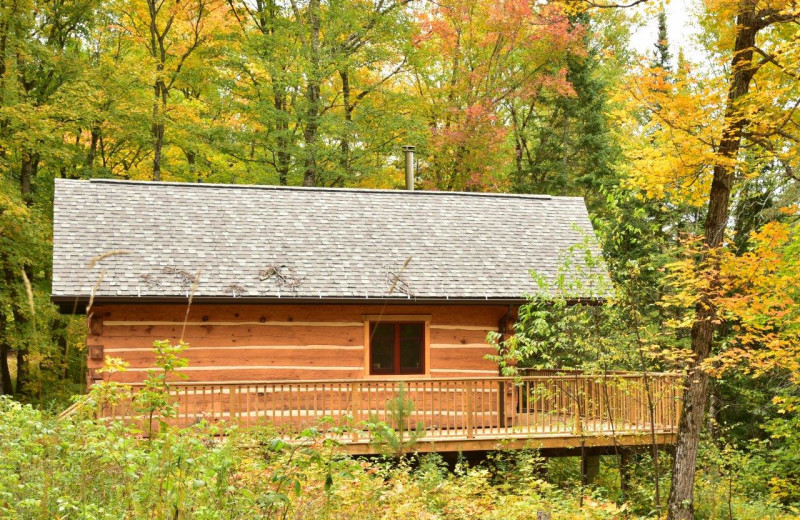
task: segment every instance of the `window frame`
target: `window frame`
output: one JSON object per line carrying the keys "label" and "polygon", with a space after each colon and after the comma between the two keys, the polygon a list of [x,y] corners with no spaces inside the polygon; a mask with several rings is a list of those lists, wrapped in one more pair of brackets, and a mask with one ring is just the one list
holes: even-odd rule
{"label": "window frame", "polygon": [[[364,326],[364,365],[363,374],[365,378],[392,379],[399,379],[411,377],[430,377],[430,315],[362,315]],[[397,356],[399,352],[398,336],[401,324],[421,324],[423,333],[421,359],[422,368],[420,372],[406,373],[401,372]],[[382,324],[395,324],[395,343],[394,347],[395,367],[392,372],[372,373],[372,353],[371,336],[373,325]]]}

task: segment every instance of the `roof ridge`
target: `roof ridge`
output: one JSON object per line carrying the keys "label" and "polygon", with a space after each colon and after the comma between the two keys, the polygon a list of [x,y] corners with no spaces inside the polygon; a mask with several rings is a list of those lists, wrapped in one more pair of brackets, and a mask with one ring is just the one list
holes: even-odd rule
{"label": "roof ridge", "polygon": [[318,192],[332,193],[337,192],[383,194],[421,196],[453,196],[526,199],[545,200],[579,200],[583,201],[583,197],[577,196],[555,196],[543,194],[523,194],[500,192],[473,192],[451,191],[389,189],[349,188],[290,186],[283,186],[264,184],[234,184],[212,183],[198,183],[167,181],[141,181],[135,180],[94,178],[87,181],[74,179],[79,182],[88,182],[94,184],[113,184],[143,186],[168,186],[184,188],[208,188],[249,190],[247,189],[281,191]]}

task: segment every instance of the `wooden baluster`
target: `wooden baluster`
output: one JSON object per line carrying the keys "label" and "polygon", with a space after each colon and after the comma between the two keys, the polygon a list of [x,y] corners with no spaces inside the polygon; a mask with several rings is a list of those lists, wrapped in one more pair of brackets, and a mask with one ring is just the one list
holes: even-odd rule
{"label": "wooden baluster", "polygon": [[303,430],[302,425],[296,425],[294,418],[294,400],[293,385],[290,383],[286,385],[287,389],[286,395],[287,397],[288,421],[292,428],[294,429]]}
{"label": "wooden baluster", "polygon": [[189,413],[189,387],[184,385],[183,390],[183,398],[184,402],[183,405],[184,414],[183,421],[178,420],[180,427],[188,427],[191,423]]}
{"label": "wooden baluster", "polygon": [[629,394],[628,381],[621,376],[618,381],[618,397],[620,409],[620,414],[621,422],[620,429],[624,431],[628,431],[628,425],[630,421],[630,413],[628,404]]}
{"label": "wooden baluster", "polygon": [[[208,395],[203,397],[206,398],[207,396],[207,407],[209,419],[209,422],[214,422],[214,387],[210,386],[208,387],[204,387],[208,389]],[[204,391],[205,393],[205,388]]]}
{"label": "wooden baluster", "polygon": [[502,382],[499,380],[493,380],[491,383],[493,397],[492,401],[493,413],[491,417],[491,423],[493,426],[493,433],[500,434],[500,422],[502,415],[500,412],[501,399],[500,398],[500,393],[502,386]]}
{"label": "wooden baluster", "polygon": [[443,415],[445,409],[447,405],[445,397],[442,386],[443,384],[440,380],[437,385],[437,403],[436,407],[437,411],[437,422],[440,432],[442,436],[447,434],[447,430],[448,426],[445,419]]}
{"label": "wooden baluster", "polygon": [[448,424],[449,432],[454,435],[460,435],[463,428],[459,422],[459,417],[457,412],[459,408],[457,402],[458,393],[455,387],[455,383],[451,381],[445,383],[447,390],[447,396],[452,398],[452,403],[448,406],[452,409],[448,411]]}
{"label": "wooden baluster", "polygon": [[235,390],[235,400],[234,398],[235,412],[236,424],[241,425],[243,421],[243,413],[242,396],[244,387],[237,385],[232,386]]}
{"label": "wooden baluster", "polygon": [[254,418],[257,419],[258,415],[257,410],[256,412],[258,397],[258,386],[247,384],[247,397],[246,404],[248,412],[248,419],[247,423],[249,427],[255,424]]}
{"label": "wooden baluster", "polygon": [[500,407],[500,392],[501,382],[498,380],[492,380],[489,385],[490,389],[490,395],[492,411],[490,418],[490,432],[492,433],[499,434],[499,424],[501,415],[499,411]]}
{"label": "wooden baluster", "polygon": [[658,422],[661,428],[665,425],[664,410],[664,403],[663,399],[664,395],[664,384],[665,380],[663,376],[659,376],[657,379],[658,383],[658,409]]}
{"label": "wooden baluster", "polygon": [[636,408],[636,429],[649,429],[650,425],[650,417],[648,417],[646,389],[644,383],[644,376],[636,378],[636,395],[639,401],[638,405]]}
{"label": "wooden baluster", "polygon": [[635,403],[636,381],[632,381],[631,378],[627,378],[628,388],[627,396],[628,402],[628,407],[629,412],[628,414],[629,420],[628,431],[635,431],[635,426],[637,423],[637,411],[635,407]]}
{"label": "wooden baluster", "polygon": [[581,385],[583,389],[584,393],[583,401],[584,405],[583,409],[582,424],[583,429],[591,431],[593,430],[593,419],[595,414],[594,405],[594,394],[593,381],[584,375],[581,380]]}
{"label": "wooden baluster", "polygon": [[234,389],[231,385],[226,385],[226,387],[228,394],[229,409],[228,414],[228,423],[233,423],[234,397]]}
{"label": "wooden baluster", "polygon": [[550,400],[549,379],[542,379],[537,381],[538,390],[540,394],[541,410],[541,430],[543,433],[548,431],[550,419],[549,415],[550,409]]}
{"label": "wooden baluster", "polygon": [[438,404],[438,396],[436,388],[437,382],[432,382],[429,387],[430,389],[430,404],[431,408],[430,415],[430,422],[432,435],[441,436],[441,431],[439,423],[437,416]]}
{"label": "wooden baluster", "polygon": [[537,433],[540,428],[539,424],[538,403],[539,398],[537,385],[537,381],[535,379],[526,380],[526,392],[528,392],[528,419],[532,427],[528,428],[529,435],[532,432]]}
{"label": "wooden baluster", "polygon": [[277,416],[278,407],[277,398],[277,389],[275,384],[269,384],[269,386],[265,385],[265,399],[267,396],[267,388],[269,388],[269,395],[267,405],[265,408],[265,417],[268,417],[270,422],[274,425],[278,425]]}
{"label": "wooden baluster", "polygon": [[641,411],[639,404],[641,401],[639,395],[641,388],[641,377],[636,377],[632,382],[633,388],[631,394],[632,424],[631,431],[638,431],[639,427],[643,427],[643,422],[640,417]]}
{"label": "wooden baluster", "polygon": [[319,389],[317,385],[314,385],[313,389],[313,393],[311,397],[311,401],[310,405],[313,412],[314,416],[320,419],[324,417],[324,414],[320,412],[318,405]]}
{"label": "wooden baluster", "polygon": [[606,391],[605,383],[605,379],[600,379],[598,382],[598,401],[599,411],[598,415],[599,425],[599,429],[604,430],[606,429],[606,425],[609,421],[606,397],[607,396]]}
{"label": "wooden baluster", "polygon": [[425,423],[426,433],[426,437],[433,435],[434,431],[433,426],[434,421],[433,418],[434,402],[433,398],[432,385],[429,381],[424,381],[424,396],[427,396],[426,425]]}
{"label": "wooden baluster", "polygon": [[582,435],[583,427],[581,417],[582,397],[581,392],[583,391],[582,386],[583,381],[580,379],[575,379],[572,384],[574,388],[573,390],[574,394],[574,407],[575,429],[576,435]]}
{"label": "wooden baluster", "polygon": [[223,393],[224,389],[222,385],[215,388],[212,386],[212,399],[215,401],[214,406],[217,420],[220,421],[224,420],[222,403],[223,401]]}
{"label": "wooden baluster", "polygon": [[206,388],[204,385],[202,388],[202,395],[201,399],[202,403],[202,407],[201,410],[204,415],[203,416],[207,415],[208,409],[206,392]]}
{"label": "wooden baluster", "polygon": [[351,397],[352,406],[350,414],[352,417],[352,441],[357,442],[359,436],[355,425],[360,421],[361,412],[360,407],[360,387],[359,383],[353,383],[352,386],[352,399]]}
{"label": "wooden baluster", "polygon": [[625,417],[625,412],[623,404],[623,390],[621,385],[622,379],[618,377],[614,377],[614,391],[612,395],[615,408],[615,417],[617,417],[617,429],[621,431],[624,427]]}
{"label": "wooden baluster", "polygon": [[659,376],[659,420],[663,429],[667,424],[666,410],[665,406],[666,384],[668,381],[665,376]]}
{"label": "wooden baluster", "polygon": [[209,421],[213,423],[215,418],[214,413],[214,394],[215,390],[214,387],[208,387],[209,392],[208,395],[208,399]]}
{"label": "wooden baluster", "polygon": [[643,423],[640,417],[641,413],[640,403],[641,403],[640,393],[641,387],[641,378],[639,375],[634,378],[630,378],[629,383],[631,386],[630,396],[631,404],[630,402],[631,416],[631,426],[630,428],[632,432],[637,432],[643,427]]}
{"label": "wooden baluster", "polygon": [[647,406],[646,386],[644,383],[644,376],[642,376],[637,379],[637,394],[639,402],[637,408],[637,429],[649,429],[649,425],[650,421],[649,416],[649,410]]}
{"label": "wooden baluster", "polygon": [[467,434],[467,438],[470,439],[474,437],[473,427],[474,423],[473,391],[474,385],[474,381],[465,381],[463,390],[465,394],[462,398],[462,402],[465,409],[466,418],[465,418]]}
{"label": "wooden baluster", "polygon": [[362,410],[363,416],[363,421],[369,421],[372,414],[371,395],[371,384],[367,382],[367,383],[362,384],[361,391]]}
{"label": "wooden baluster", "polygon": [[476,399],[479,403],[476,408],[478,411],[476,412],[475,423],[476,434],[483,432],[484,419],[485,415],[485,406],[484,385],[485,383],[482,379],[476,382],[477,395],[476,393]]}
{"label": "wooden baluster", "polygon": [[[453,416],[457,418],[457,427],[460,431],[460,435],[466,435],[465,431],[467,426],[467,419],[465,415],[460,415],[460,418],[457,410],[466,410],[464,383],[463,381],[453,381],[452,385],[455,404],[454,408],[456,412]],[[460,397],[460,406],[458,403]]]}
{"label": "wooden baluster", "polygon": [[236,385],[234,387],[236,391],[235,396],[236,396],[234,401],[235,409],[235,413],[236,421],[237,425],[242,423],[242,414],[243,410],[242,403],[242,395],[243,387]]}
{"label": "wooden baluster", "polygon": [[420,399],[422,410],[421,418],[426,437],[430,436],[430,411],[432,407],[432,403],[430,403],[430,394],[428,390],[428,382],[426,381],[418,382],[420,394]]}
{"label": "wooden baluster", "polygon": [[321,416],[324,417],[327,415],[327,410],[326,403],[328,402],[327,397],[327,392],[325,383],[321,383],[321,392],[320,396],[321,406]]}
{"label": "wooden baluster", "polygon": [[626,412],[624,404],[624,396],[623,379],[619,377],[616,377],[614,383],[615,383],[613,396],[616,408],[616,415],[618,418],[618,430],[620,431],[624,430],[626,420],[627,422]]}
{"label": "wooden baluster", "polygon": [[550,404],[553,398],[552,392],[550,390],[550,379],[545,379],[541,381],[542,395],[542,431],[547,432],[552,431],[552,420],[551,411],[552,406]]}
{"label": "wooden baluster", "polygon": [[286,426],[283,417],[285,397],[282,384],[273,384],[272,386],[274,407],[272,407],[273,413],[273,421],[285,430]]}

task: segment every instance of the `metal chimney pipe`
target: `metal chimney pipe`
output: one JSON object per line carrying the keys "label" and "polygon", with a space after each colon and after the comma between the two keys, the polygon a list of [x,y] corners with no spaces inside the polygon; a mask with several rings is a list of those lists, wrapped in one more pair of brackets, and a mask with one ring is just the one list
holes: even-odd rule
{"label": "metal chimney pipe", "polygon": [[402,146],[405,156],[405,166],[406,186],[406,190],[410,191],[414,191],[415,172],[414,171],[414,156],[415,146],[410,145]]}

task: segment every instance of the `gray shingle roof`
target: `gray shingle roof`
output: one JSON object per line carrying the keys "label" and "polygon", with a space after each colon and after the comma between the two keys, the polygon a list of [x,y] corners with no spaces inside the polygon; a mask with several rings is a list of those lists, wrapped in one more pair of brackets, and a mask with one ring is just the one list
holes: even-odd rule
{"label": "gray shingle roof", "polygon": [[[537,289],[529,272],[533,269],[553,284],[568,249],[589,239],[593,253],[597,253],[593,231],[582,198],[523,195],[344,189],[289,188],[269,186],[213,185],[96,180],[84,181],[56,179],[54,214],[53,301],[86,298],[96,288],[96,298],[185,298],[191,290],[195,273],[202,268],[194,297],[382,299],[517,299]],[[588,271],[603,274],[602,268],[591,267],[582,274],[566,275],[586,279]],[[575,256],[575,265],[585,270],[584,252]],[[92,259],[109,252],[119,252],[104,258],[89,268]],[[578,296],[596,297],[588,286]]]}

